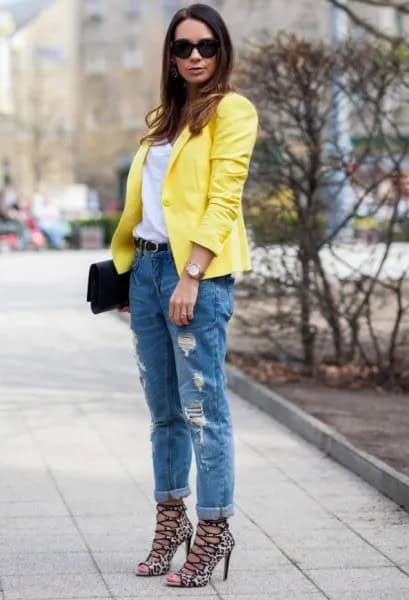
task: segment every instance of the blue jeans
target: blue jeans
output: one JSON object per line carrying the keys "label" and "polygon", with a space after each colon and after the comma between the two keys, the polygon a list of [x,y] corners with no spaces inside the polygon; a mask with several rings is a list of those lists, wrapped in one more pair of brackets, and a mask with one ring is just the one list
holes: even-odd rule
{"label": "blue jeans", "polygon": [[200,519],[213,519],[232,516],[233,510],[234,467],[232,421],[225,390],[226,382],[224,367],[226,348],[226,329],[233,310],[234,277],[227,275],[200,281],[193,319],[185,326],[177,326],[169,318],[169,300],[179,280],[171,251],[152,252],[136,250],[130,281],[130,304],[131,324],[140,379],[151,416],[151,438],[156,502],[182,498],[190,495],[189,478],[193,447],[197,469],[197,514]]}

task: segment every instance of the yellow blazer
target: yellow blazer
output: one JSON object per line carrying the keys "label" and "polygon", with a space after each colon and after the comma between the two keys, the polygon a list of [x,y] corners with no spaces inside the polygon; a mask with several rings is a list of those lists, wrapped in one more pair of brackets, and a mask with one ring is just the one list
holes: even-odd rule
{"label": "yellow blazer", "polygon": [[[180,276],[190,254],[193,242],[209,248],[215,255],[205,273],[204,278],[219,276],[234,272],[250,270],[251,266],[241,202],[243,187],[247,178],[249,163],[257,135],[258,117],[255,107],[247,98],[235,92],[229,92],[221,100],[213,117],[197,137],[191,134],[187,125],[174,142],[162,189],[162,204],[168,235],[177,270]],[[142,220],[142,207],[141,188],[143,164],[150,146],[149,142],[144,142],[140,146],[133,160],[128,177],[125,205],[111,243],[112,258],[118,273],[123,273],[131,268],[135,251],[132,236],[133,227]]]}

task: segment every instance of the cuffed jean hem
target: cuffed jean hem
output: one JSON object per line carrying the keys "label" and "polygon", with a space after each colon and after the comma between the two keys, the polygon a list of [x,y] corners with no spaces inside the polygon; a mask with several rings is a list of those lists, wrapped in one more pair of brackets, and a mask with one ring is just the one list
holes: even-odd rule
{"label": "cuffed jean hem", "polygon": [[196,511],[199,519],[210,520],[216,520],[222,518],[227,518],[231,517],[234,513],[234,505],[232,504],[225,507],[213,508],[196,506]]}
{"label": "cuffed jean hem", "polygon": [[156,502],[162,502],[169,501],[175,499],[180,499],[188,496],[192,493],[189,487],[188,487],[178,489],[166,491],[154,491],[154,497]]}

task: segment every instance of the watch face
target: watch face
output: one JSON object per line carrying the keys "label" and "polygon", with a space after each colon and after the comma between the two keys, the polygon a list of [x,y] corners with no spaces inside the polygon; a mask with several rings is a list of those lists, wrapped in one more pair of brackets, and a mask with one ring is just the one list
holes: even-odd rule
{"label": "watch face", "polygon": [[200,272],[200,268],[196,265],[189,265],[189,274],[194,277],[196,277],[198,276]]}

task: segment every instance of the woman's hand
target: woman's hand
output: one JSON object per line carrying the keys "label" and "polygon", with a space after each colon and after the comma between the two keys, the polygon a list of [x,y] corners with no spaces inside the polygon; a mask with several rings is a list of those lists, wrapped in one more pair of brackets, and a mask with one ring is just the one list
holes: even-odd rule
{"label": "woman's hand", "polygon": [[129,305],[124,305],[126,306],[123,306],[119,308],[118,309],[119,312],[127,312],[129,313],[130,311],[130,309]]}
{"label": "woman's hand", "polygon": [[198,294],[199,282],[196,280],[183,273],[170,299],[169,308],[169,314],[170,320],[179,326],[187,325],[194,315],[194,307],[196,303]]}

